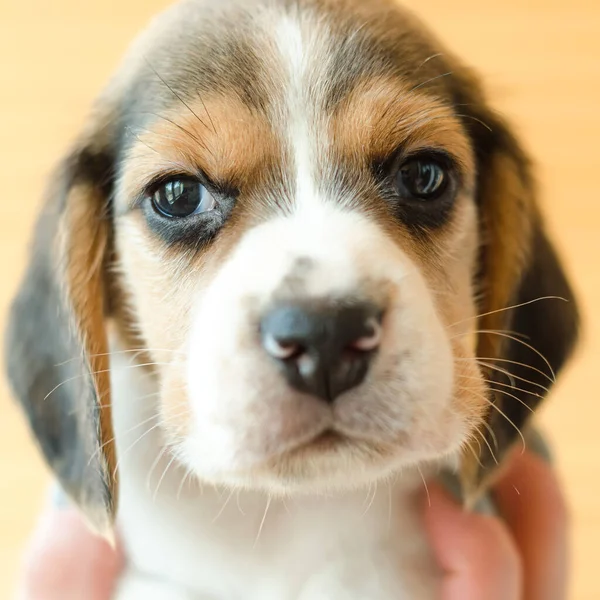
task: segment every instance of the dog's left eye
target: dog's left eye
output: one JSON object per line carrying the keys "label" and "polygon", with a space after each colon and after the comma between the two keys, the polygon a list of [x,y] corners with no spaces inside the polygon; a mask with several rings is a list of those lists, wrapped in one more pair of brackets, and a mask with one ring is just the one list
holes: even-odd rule
{"label": "dog's left eye", "polygon": [[166,181],[156,188],[152,194],[151,198],[153,206],[161,215],[172,218],[181,218],[196,214],[213,210],[216,206],[216,202],[213,196],[206,187],[196,180],[189,178],[179,178]]}
{"label": "dog's left eye", "polygon": [[449,178],[445,168],[436,159],[425,157],[415,157],[409,159],[400,166],[397,176],[396,183],[399,192],[402,197],[415,199],[423,201],[434,200],[440,197],[447,188]]}

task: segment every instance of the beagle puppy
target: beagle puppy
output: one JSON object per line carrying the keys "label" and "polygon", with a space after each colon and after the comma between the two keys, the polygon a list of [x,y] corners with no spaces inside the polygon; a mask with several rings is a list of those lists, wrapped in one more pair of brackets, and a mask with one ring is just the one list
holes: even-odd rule
{"label": "beagle puppy", "polygon": [[573,296],[540,214],[528,158],[504,121],[490,107],[475,77],[410,15],[391,0],[183,0],[158,17],[137,42],[98,101],[83,131],[54,175],[35,236],[31,263],[11,313],[6,353],[11,382],[47,460],[63,488],[101,535],[117,531],[130,561],[115,596],[120,600],[212,599],[217,600],[433,600],[439,578],[422,530],[417,501],[425,479],[442,469],[456,474],[468,506],[481,497],[513,443],[522,444],[530,415],[548,391],[574,345],[579,321]]}

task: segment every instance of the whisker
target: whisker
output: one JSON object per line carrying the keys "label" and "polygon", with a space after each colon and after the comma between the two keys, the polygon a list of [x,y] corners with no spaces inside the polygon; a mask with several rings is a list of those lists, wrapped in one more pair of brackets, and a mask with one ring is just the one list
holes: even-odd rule
{"label": "whisker", "polygon": [[524,363],[507,359],[481,357],[475,357],[474,359],[468,358],[458,358],[454,360],[474,360],[479,365],[486,368],[500,372],[508,376],[512,380],[516,379],[530,384],[534,386],[539,387],[548,393],[549,389],[543,385],[523,377],[519,376],[504,368],[484,361],[488,361],[488,360],[505,363],[512,364],[533,370],[546,378],[550,383],[554,383],[549,375],[531,365]]}
{"label": "whisker", "polygon": [[153,501],[155,504],[158,493],[160,487],[169,469],[176,459],[176,454],[173,453],[171,459],[165,468],[159,480],[156,488],[153,495]]}
{"label": "whisker", "polygon": [[521,344],[529,349],[541,358],[548,367],[553,378],[551,381],[554,383],[556,380],[556,376],[552,367],[550,363],[544,355],[538,350],[530,344],[516,337],[507,334],[492,330],[477,330],[476,333],[487,333],[497,335],[504,338],[509,339],[516,342]]}
{"label": "whisker", "polygon": [[212,127],[213,133],[217,134],[217,130],[216,129],[215,124],[210,114],[204,101],[204,100],[199,92],[197,92],[197,95],[200,101]]}
{"label": "whisker", "polygon": [[472,120],[478,123],[488,130],[489,132],[493,132],[492,128],[486,123],[480,119],[472,115],[466,114],[457,113],[456,116],[463,118],[467,118]]}
{"label": "whisker", "polygon": [[482,421],[482,423],[488,432],[497,451],[499,450],[499,445],[497,437],[495,433],[491,427],[486,421]]}
{"label": "whisker", "polygon": [[[479,466],[482,468],[484,468],[480,458],[481,450],[481,445],[480,445],[478,440],[473,436],[469,440],[465,440],[464,445],[470,450]],[[479,455],[470,444],[470,440],[476,441],[477,442],[480,449]]]}
{"label": "whisker", "polygon": [[150,482],[152,474],[154,470],[166,452],[168,447],[164,446],[160,450],[152,464],[146,477],[146,488],[149,494],[150,492]]}
{"label": "whisker", "polygon": [[[481,456],[482,448],[481,444],[480,442],[476,435],[473,434],[470,439],[475,442],[477,443],[479,456],[480,454]],[[477,426],[474,426],[474,430],[481,435],[481,434]]]}
{"label": "whisker", "polygon": [[151,432],[155,430],[161,426],[161,422],[157,423],[147,430],[134,441],[121,455],[118,459],[113,472],[113,479],[116,475],[123,459],[131,450],[137,444]]}
{"label": "whisker", "polygon": [[531,385],[538,388],[544,392],[549,394],[550,390],[547,386],[517,375],[501,367],[492,365],[487,363],[481,363],[480,366],[487,368],[491,370],[495,370],[502,374],[506,375],[511,382],[511,386],[517,389],[521,388],[517,388],[515,380],[518,380]]}
{"label": "whisker", "polygon": [[222,505],[217,515],[213,518],[212,523],[214,523],[217,521],[224,511],[235,492],[235,489],[232,489],[230,493]]}
{"label": "whisker", "polygon": [[271,504],[272,499],[273,498],[269,495],[263,516],[261,521],[259,527],[255,541],[253,545],[254,549],[257,545],[261,534],[266,520],[267,514]]}
{"label": "whisker", "polygon": [[424,486],[426,493],[428,503],[428,507],[431,508],[431,499],[427,483],[420,467],[421,466],[417,466],[418,471]]}
{"label": "whisker", "polygon": [[[89,467],[91,463],[98,454],[108,445],[116,441],[116,435],[115,435],[109,439],[103,442],[94,452],[88,461],[87,466]],[[146,419],[136,425],[131,427],[127,429],[124,433],[130,433],[147,423],[161,416],[158,413]]]}
{"label": "whisker", "polygon": [[[455,116],[462,118],[470,119],[478,123],[484,127],[491,132],[493,131],[491,127],[482,120],[477,118],[472,115],[460,113],[455,113]],[[427,123],[442,119],[442,120],[447,118],[446,115],[435,115],[437,116],[432,116],[426,119],[422,119],[415,122],[415,126],[418,127],[422,126]],[[416,117],[422,114],[430,111],[421,111],[421,113],[417,113]]]}
{"label": "whisker", "polygon": [[497,466],[499,462],[494,452],[485,435],[482,434],[482,433],[477,426],[475,429],[489,450],[491,455],[493,459]]}
{"label": "whisker", "polygon": [[145,141],[135,132],[134,133],[133,129],[129,126],[125,128],[127,133],[135,138],[138,142],[142,144],[155,154],[160,154],[156,149],[151,146]]}
{"label": "whisker", "polygon": [[[178,142],[177,137],[160,132],[153,131],[152,129],[144,127],[138,124],[135,129],[129,125],[126,129],[130,135],[134,136],[139,141],[143,143],[150,149],[155,152],[160,153],[143,141],[138,132],[148,134],[159,137],[165,141],[174,142]],[[159,117],[156,113],[148,111],[149,112],[140,112],[139,115],[145,115]],[[179,164],[175,161],[166,161],[171,163],[175,166]],[[182,152],[179,153],[184,156]]]}
{"label": "whisker", "polygon": [[236,494],[236,503],[238,511],[239,511],[242,516],[246,516],[246,514],[243,510],[240,503],[240,490],[238,490]]}
{"label": "whisker", "polygon": [[196,135],[180,124],[164,115],[155,114],[156,117],[163,120],[168,123],[174,126],[185,134],[193,140],[197,144],[202,148],[211,154],[211,156],[214,156],[210,150]]}
{"label": "whisker", "polygon": [[[112,369],[105,369],[78,374],[63,381],[54,387],[43,399],[45,401],[57,390],[64,385],[81,378],[90,375],[96,375],[111,372]],[[148,362],[146,363],[135,364],[123,366],[120,368],[127,369],[155,366],[168,366],[172,364],[171,362]]]}
{"label": "whisker", "polygon": [[456,339],[470,335],[474,333],[501,333],[513,335],[520,338],[526,339],[530,339],[528,336],[517,331],[512,330],[500,329],[487,329],[485,330],[471,330],[455,334],[449,338],[451,340]]}
{"label": "whisker", "polygon": [[569,302],[566,298],[559,296],[548,295],[550,296],[543,296],[536,298],[532,300],[509,306],[504,308],[498,309],[483,313],[478,314],[471,317],[466,318],[456,322],[447,327],[453,327],[464,322],[472,320],[479,319],[483,317],[518,308],[532,304],[540,301],[553,299],[560,300],[565,302]]}
{"label": "whisker", "polygon": [[[521,404],[530,412],[534,415],[535,410],[526,403],[526,402],[514,395],[504,390],[499,390],[494,388],[490,386],[489,389],[494,392],[502,394],[506,396],[514,399]],[[542,397],[536,394],[532,394],[541,400]],[[529,393],[531,392],[526,392]]]}
{"label": "whisker", "polygon": [[[490,387],[490,391],[502,394],[514,399],[524,406],[527,410],[533,414],[535,413],[534,409],[526,404],[523,400],[503,390],[498,390]],[[489,425],[484,421],[483,423],[486,428],[490,434],[493,438],[495,447],[498,449],[498,443],[495,434]],[[496,408],[500,413],[500,410],[494,402],[486,398],[486,402],[490,404]],[[464,390],[469,390],[471,391],[475,388],[461,388]],[[477,396],[482,397],[481,395],[476,394]],[[485,436],[484,439],[485,442]]]}
{"label": "whisker", "polygon": [[[516,424],[493,402],[484,396],[481,396],[486,402],[502,416],[512,425],[519,435],[521,439],[522,443],[522,453],[524,453],[526,446],[526,441],[523,434]],[[486,441],[485,438],[484,436],[484,441]]]}
{"label": "whisker", "polygon": [[450,76],[454,73],[450,71],[433,77],[417,85],[410,89],[410,93],[434,81],[445,77]]}
{"label": "whisker", "polygon": [[[463,379],[482,381],[490,385],[497,385],[503,387],[505,387],[531,395],[541,399],[544,397],[539,394],[511,384],[507,384],[494,380],[472,376],[467,376],[459,373],[458,376]],[[490,388],[488,385],[488,389],[493,389],[495,388]],[[500,391],[499,389],[494,391]]]}
{"label": "whisker", "polygon": [[439,52],[430,56],[423,61],[417,68],[414,72],[415,74],[426,64],[430,61],[436,58],[443,56],[443,53]]}
{"label": "whisker", "polygon": [[459,357],[454,360],[467,361],[474,361],[480,366],[503,373],[514,383],[515,379],[525,382],[542,389],[548,393],[549,389],[543,385],[523,377],[519,376],[504,368],[485,361],[493,361],[511,364],[528,368],[538,373],[547,379],[550,383],[554,383],[550,376],[539,369],[529,364],[502,358],[483,358],[475,357],[471,358]]}
{"label": "whisker", "polygon": [[[189,111],[204,127],[208,129],[207,125],[204,122],[197,114],[185,101],[172,87],[156,70],[145,56],[144,59],[147,65],[153,72],[158,78],[167,88]],[[206,107],[204,106],[204,107],[206,111]],[[213,128],[214,130],[214,123]]]}
{"label": "whisker", "polygon": [[369,495],[372,488],[373,492],[370,496],[370,500],[367,506],[363,512],[362,515],[364,517],[372,506],[374,502],[376,496],[377,490],[377,486],[376,484],[372,484],[369,488],[365,501],[369,498]]}
{"label": "whisker", "polygon": [[186,481],[187,480],[189,479],[193,472],[193,468],[188,468],[184,474],[180,483],[176,496],[177,501],[181,500],[180,499],[181,494]]}
{"label": "whisker", "polygon": [[497,370],[507,377],[511,385],[516,385],[516,380],[512,376],[510,372],[500,367],[497,368],[493,365],[479,361],[477,357],[469,358],[463,358],[457,357],[453,360],[458,361],[465,361],[474,362],[478,366],[481,371],[485,368],[489,368],[491,370]]}
{"label": "whisker", "polygon": [[157,349],[153,348],[145,348],[136,348],[123,350],[119,350],[100,353],[92,354],[87,354],[85,357],[79,356],[54,364],[55,367],[62,366],[72,362],[86,358],[93,358],[116,355],[127,354],[135,354],[159,352],[170,352],[176,354],[186,355],[186,352],[182,351],[161,348]]}

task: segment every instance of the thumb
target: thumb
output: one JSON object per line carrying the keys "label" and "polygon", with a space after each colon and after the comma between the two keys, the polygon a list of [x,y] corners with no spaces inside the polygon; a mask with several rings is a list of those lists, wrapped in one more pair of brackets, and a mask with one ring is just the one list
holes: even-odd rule
{"label": "thumb", "polygon": [[522,575],[519,554],[510,535],[500,520],[495,518],[466,512],[437,484],[430,484],[430,502],[425,509],[425,526],[437,561],[443,572],[441,595],[442,600],[518,600],[521,596]]}
{"label": "thumb", "polygon": [[53,506],[47,508],[40,518],[27,549],[17,592],[19,600],[101,600],[109,600],[122,566],[122,556],[103,539],[93,534],[88,528],[77,511],[70,506]]}

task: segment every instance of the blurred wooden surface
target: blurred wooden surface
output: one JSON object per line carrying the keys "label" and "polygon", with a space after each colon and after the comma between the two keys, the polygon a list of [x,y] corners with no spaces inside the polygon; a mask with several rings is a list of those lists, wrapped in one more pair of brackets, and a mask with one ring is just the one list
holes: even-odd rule
{"label": "blurred wooden surface", "polygon": [[[498,106],[514,121],[537,162],[548,218],[580,290],[587,319],[587,340],[578,358],[542,414],[543,423],[555,441],[559,466],[574,513],[572,600],[597,600],[600,596],[600,574],[597,566],[600,535],[600,433],[600,407],[595,376],[600,364],[600,118],[600,2],[596,0],[506,0],[497,3],[478,0],[412,0],[413,7],[453,49],[483,72]],[[77,131],[92,100],[114,68],[130,40],[152,14],[168,3],[164,0],[3,0],[0,21],[0,191],[3,211],[0,220],[0,323],[3,327],[7,304],[24,266],[26,244],[47,174]],[[45,497],[48,477],[4,383],[0,381],[0,598],[9,598],[23,546]]]}

